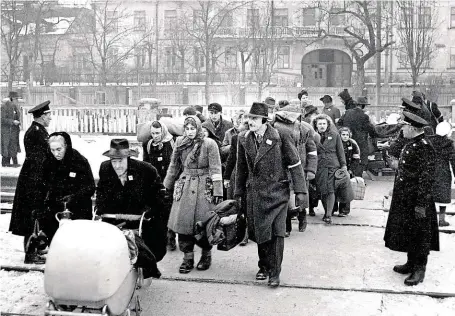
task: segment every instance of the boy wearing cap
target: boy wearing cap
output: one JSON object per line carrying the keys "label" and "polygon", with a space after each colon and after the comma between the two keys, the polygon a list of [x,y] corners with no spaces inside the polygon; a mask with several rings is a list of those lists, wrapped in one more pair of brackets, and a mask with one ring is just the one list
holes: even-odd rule
{"label": "boy wearing cap", "polygon": [[[209,119],[202,123],[202,127],[206,127],[209,130],[215,130],[215,135],[221,143],[224,138],[226,131],[233,127],[233,123],[222,118],[222,106],[218,103],[212,103],[208,105]],[[228,153],[221,157],[223,163],[227,158]]]}
{"label": "boy wearing cap", "polygon": [[27,247],[27,242],[32,233],[34,228],[35,220],[39,220],[43,217],[45,210],[44,204],[46,189],[43,184],[44,180],[43,167],[48,149],[48,139],[49,135],[46,129],[49,125],[51,120],[51,112],[49,107],[50,101],[45,101],[27,112],[33,114],[34,120],[24,136],[24,144],[26,155],[25,160],[19,175],[15,193],[9,230],[15,235],[24,236],[25,263],[44,263],[44,259],[36,254],[29,253]]}
{"label": "boy wearing cap", "polygon": [[[19,141],[20,125],[20,111],[18,105],[19,94],[12,90],[9,94],[9,101],[1,105],[1,144],[2,166],[5,167],[18,167],[17,155],[20,151]],[[13,162],[12,166],[10,162],[11,158]]]}
{"label": "boy wearing cap", "polygon": [[324,107],[322,113],[327,115],[331,118],[334,125],[337,123],[341,116],[341,112],[338,108],[334,107],[332,97],[329,95],[325,95],[319,100],[324,103]]}
{"label": "boy wearing cap", "polygon": [[235,193],[234,194],[240,206],[242,197],[246,192],[248,226],[249,238],[258,244],[259,270],[256,275],[256,280],[264,280],[269,277],[268,286],[275,287],[280,286],[280,274],[283,257],[286,220],[290,191],[288,176],[288,170],[291,176],[294,191],[296,195],[295,202],[297,207],[303,204],[307,190],[304,174],[299,155],[288,134],[280,135],[277,130],[267,123],[268,119],[268,106],[264,103],[254,102],[249,113],[249,130],[238,135],[238,144]]}
{"label": "boy wearing cap", "polygon": [[410,275],[405,279],[404,284],[409,286],[418,284],[424,281],[426,267],[430,250],[439,251],[439,238],[438,225],[435,205],[433,199],[433,192],[435,151],[430,143],[425,139],[424,128],[429,123],[422,118],[422,113],[412,113],[408,111],[404,111],[403,137],[409,140],[401,151],[397,173],[394,184],[392,200],[384,237],[385,246],[391,250],[407,253],[407,262],[402,265],[397,265],[392,269],[397,273]]}

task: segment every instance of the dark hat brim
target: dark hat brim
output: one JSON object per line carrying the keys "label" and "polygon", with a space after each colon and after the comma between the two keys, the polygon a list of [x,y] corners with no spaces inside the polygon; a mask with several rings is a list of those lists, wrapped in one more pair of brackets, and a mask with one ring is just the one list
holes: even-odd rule
{"label": "dark hat brim", "polygon": [[27,112],[30,114],[42,112],[40,113],[46,113],[51,111],[49,107],[50,101],[46,101],[34,107]]}
{"label": "dark hat brim", "polygon": [[422,108],[419,105],[406,98],[402,98],[402,105],[400,107],[404,108],[408,108],[412,110],[419,110]]}
{"label": "dark hat brim", "polygon": [[256,114],[252,114],[248,113],[249,114],[245,114],[246,116],[251,117],[256,117],[267,118],[268,120],[268,116],[260,115]]}
{"label": "dark hat brim", "polygon": [[139,153],[135,150],[131,149],[115,149],[111,148],[111,149],[101,154],[110,158],[117,158],[134,157],[138,157]]}
{"label": "dark hat brim", "polygon": [[407,111],[403,111],[403,114],[405,118],[405,121],[409,123],[413,126],[418,127],[423,127],[429,124],[426,120],[415,114],[411,112]]}

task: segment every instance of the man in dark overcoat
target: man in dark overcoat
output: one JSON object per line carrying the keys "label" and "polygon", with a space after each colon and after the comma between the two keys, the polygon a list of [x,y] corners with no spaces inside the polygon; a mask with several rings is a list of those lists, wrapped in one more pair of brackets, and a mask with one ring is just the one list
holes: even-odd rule
{"label": "man in dark overcoat", "polygon": [[[215,136],[221,141],[223,141],[226,132],[234,126],[233,123],[227,120],[223,119],[222,114],[222,106],[218,103],[210,103],[208,107],[209,118],[202,123],[202,127],[204,127],[215,132]],[[222,152],[221,159],[223,163],[226,161],[229,152]]]}
{"label": "man in dark overcoat", "polygon": [[277,130],[267,123],[268,113],[267,104],[254,102],[249,113],[249,131],[241,132],[238,137],[238,146],[236,175],[235,196],[241,206],[241,198],[246,191],[249,238],[258,244],[259,270],[256,275],[256,280],[265,280],[269,275],[268,286],[277,287],[280,283],[280,274],[284,248],[285,224],[290,194],[288,171],[290,172],[294,191],[296,195],[295,203],[298,207],[303,203],[307,189],[302,165],[297,151],[290,136],[286,134],[280,135]]}
{"label": "man in dark overcoat", "polygon": [[[19,167],[17,155],[20,151],[19,139],[20,127],[20,111],[17,101],[18,103],[19,96],[17,92],[11,91],[9,94],[9,100],[1,106],[1,144],[2,166],[7,167]],[[13,162],[12,166],[10,162],[11,158]]]}
{"label": "man in dark overcoat", "polygon": [[376,133],[373,125],[370,121],[370,119],[368,115],[364,113],[363,107],[369,104],[366,97],[359,97],[354,108],[347,110],[343,115],[338,122],[339,127],[349,127],[352,133],[352,137],[357,143],[359,147],[360,151],[360,163],[354,172],[355,176],[362,177],[363,171],[367,170],[369,152],[368,147],[368,137],[376,137]]}
{"label": "man in dark overcoat", "polygon": [[9,230],[15,235],[24,236],[25,263],[43,263],[43,258],[39,258],[34,254],[28,254],[25,246],[34,228],[34,223],[45,215],[45,207],[44,203],[46,191],[44,183],[43,167],[48,149],[48,133],[46,129],[49,125],[51,120],[51,112],[49,107],[50,101],[45,101],[27,112],[33,114],[34,120],[24,136],[24,144],[26,155],[25,160],[19,175],[16,188]]}
{"label": "man in dark overcoat", "polygon": [[[99,181],[97,186],[96,199],[97,214],[131,214],[140,215],[144,212],[147,212],[146,217],[151,220],[143,223],[142,237],[145,243],[150,249],[155,256],[157,261],[160,261],[164,256],[166,252],[166,239],[167,229],[163,219],[165,215],[162,205],[160,177],[155,167],[149,163],[130,158],[137,155],[137,151],[129,149],[129,143],[127,139],[111,139],[111,149],[102,154],[111,160],[102,162],[99,171]],[[137,228],[139,223],[128,223],[124,228]]]}
{"label": "man in dark overcoat", "polygon": [[390,210],[384,237],[385,245],[388,249],[407,253],[407,262],[403,265],[397,265],[392,269],[399,274],[411,274],[404,281],[405,285],[416,285],[424,280],[428,257],[430,250],[439,251],[439,236],[436,210],[432,193],[435,153],[433,147],[425,137],[424,128],[428,123],[422,116],[408,111],[403,111],[404,121],[409,123],[403,127],[403,136],[409,140],[402,149],[398,163],[398,170],[395,180]]}

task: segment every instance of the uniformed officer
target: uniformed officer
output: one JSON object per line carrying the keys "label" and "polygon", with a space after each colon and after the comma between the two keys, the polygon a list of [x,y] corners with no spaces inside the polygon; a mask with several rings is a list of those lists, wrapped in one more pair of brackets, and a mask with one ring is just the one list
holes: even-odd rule
{"label": "uniformed officer", "polygon": [[398,163],[398,171],[395,180],[391,205],[384,238],[386,247],[392,250],[407,253],[407,262],[403,265],[397,265],[392,269],[399,274],[411,274],[404,281],[405,285],[416,285],[424,280],[427,261],[430,250],[439,251],[439,236],[436,210],[432,195],[432,184],[433,180],[435,152],[430,143],[425,139],[424,128],[429,123],[422,118],[421,112],[412,113],[407,110],[403,111],[405,125],[403,129],[403,137],[408,140],[401,151]]}
{"label": "uniformed officer", "polygon": [[48,133],[46,129],[49,125],[51,120],[51,112],[49,107],[50,101],[45,101],[27,112],[33,114],[34,120],[24,136],[24,144],[26,155],[25,160],[19,175],[13,205],[11,220],[9,230],[16,235],[24,236],[25,263],[44,263],[44,259],[38,255],[29,252],[26,246],[27,242],[33,231],[35,220],[40,218],[44,213],[45,188],[43,182],[43,163],[45,159],[48,148]]}

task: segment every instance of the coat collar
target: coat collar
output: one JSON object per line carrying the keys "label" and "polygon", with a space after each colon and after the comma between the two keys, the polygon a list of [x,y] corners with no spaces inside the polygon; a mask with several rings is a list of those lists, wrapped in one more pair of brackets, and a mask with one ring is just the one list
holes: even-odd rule
{"label": "coat collar", "polygon": [[267,123],[267,128],[264,134],[262,143],[258,149],[256,149],[256,142],[255,137],[253,132],[249,131],[245,134],[246,142],[246,150],[248,154],[254,162],[254,164],[258,164],[256,163],[263,158],[265,154],[277,144],[280,138],[278,132]]}

